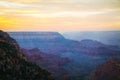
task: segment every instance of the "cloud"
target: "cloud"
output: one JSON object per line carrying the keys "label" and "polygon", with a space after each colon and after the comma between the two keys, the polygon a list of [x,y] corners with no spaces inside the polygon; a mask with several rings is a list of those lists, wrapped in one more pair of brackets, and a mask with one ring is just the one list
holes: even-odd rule
{"label": "cloud", "polygon": [[0,15],[4,14],[4,12],[0,12]]}
{"label": "cloud", "polygon": [[31,7],[33,6],[29,4],[17,3],[4,1],[0,1],[0,5],[1,7],[10,8],[22,8],[27,7]]}
{"label": "cloud", "polygon": [[98,15],[105,14],[116,11],[111,9],[106,9],[106,10],[92,11],[63,11],[59,12],[45,13],[36,13],[30,14],[32,13],[28,14],[16,14],[18,15],[25,16],[38,17],[84,17]]}
{"label": "cloud", "polygon": [[[97,29],[97,27],[98,25],[100,28],[104,26],[109,26],[120,25],[120,0],[0,0],[0,22],[4,29],[5,28],[9,28],[8,30],[12,29],[11,28],[19,27],[18,31],[20,29],[23,30],[24,30],[27,25],[29,31],[29,29],[39,28],[39,29],[35,29],[37,30],[41,29],[40,30],[44,29],[42,27],[40,28],[38,27],[41,26],[45,26],[45,29],[50,30],[48,29],[54,30],[55,28],[55,30],[59,29],[59,27],[63,26],[63,30],[62,28],[63,31],[65,26],[66,27],[66,31],[68,30],[67,27],[71,27],[70,30],[74,29],[76,30],[84,28],[89,30],[90,29]],[[92,26],[96,26],[96,27],[90,27]],[[5,17],[2,17],[3,16]],[[8,26],[10,27],[7,27]],[[109,27],[108,28],[109,30]]]}
{"label": "cloud", "polygon": [[[79,5],[83,3],[87,3],[89,4],[88,2],[97,4],[99,2],[103,2],[103,0],[100,1],[98,0],[98,2],[94,0],[84,0],[86,1],[80,0],[65,0],[67,1],[61,0],[62,1],[56,0],[51,0],[51,2],[47,0],[43,1],[45,0],[36,0],[35,1],[35,3],[29,3],[29,1],[29,0],[25,1],[28,2],[28,3],[24,3],[24,1],[22,0],[21,4],[20,2],[16,0],[18,2],[10,1],[12,2],[8,1],[0,1],[0,6],[7,8],[9,9],[1,9],[0,15],[5,13],[9,14],[13,14],[18,16],[22,16],[39,17],[79,17],[77,18],[81,17],[82,18],[90,16],[99,15],[106,14],[110,14],[114,12],[118,13],[117,10],[118,9],[113,8],[113,7],[109,9],[108,7],[101,7],[95,8],[98,6],[91,6],[91,7],[88,5]],[[70,2],[75,2],[73,3],[68,3]],[[111,0],[109,1],[114,1],[112,0]],[[36,3],[37,1],[39,2],[37,3]],[[54,2],[59,2],[57,3]],[[91,1],[93,2],[90,2]],[[91,9],[92,8],[94,9]]]}

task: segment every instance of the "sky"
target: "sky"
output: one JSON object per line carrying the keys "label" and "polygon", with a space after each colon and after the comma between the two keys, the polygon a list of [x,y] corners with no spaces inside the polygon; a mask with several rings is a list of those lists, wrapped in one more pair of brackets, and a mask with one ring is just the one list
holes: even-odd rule
{"label": "sky", "polygon": [[0,28],[1,30],[10,31],[58,31],[62,32],[77,31],[88,31],[111,30],[120,30],[120,0],[0,0]]}

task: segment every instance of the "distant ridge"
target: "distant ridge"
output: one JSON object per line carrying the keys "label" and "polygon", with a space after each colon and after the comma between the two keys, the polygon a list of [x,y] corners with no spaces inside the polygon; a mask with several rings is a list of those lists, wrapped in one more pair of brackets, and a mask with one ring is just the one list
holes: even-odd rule
{"label": "distant ridge", "polygon": [[[11,32],[13,33],[9,33],[20,45],[21,47],[26,49],[39,48],[42,52],[51,53],[58,54],[62,54],[68,52],[86,53],[89,54],[105,54],[103,55],[108,54],[113,54],[113,52],[117,53],[119,52],[119,48],[118,46],[110,45],[106,45],[96,40],[86,39],[80,40],[82,41],[77,41],[64,38],[60,33],[56,32],[23,32],[25,33],[19,32]],[[80,36],[79,38],[81,38]]]}
{"label": "distant ridge", "polygon": [[96,40],[105,44],[112,45],[116,45],[120,46],[120,30],[118,31],[87,31],[73,32],[66,32],[61,34],[68,39],[80,41],[84,39],[87,39]]}
{"label": "distant ridge", "polygon": [[[28,37],[32,38],[36,38],[47,39],[56,39],[54,38],[64,39],[64,38],[60,33],[56,32],[9,32],[9,35],[13,36],[11,37],[16,37],[17,39],[22,38],[23,38],[24,35],[24,38],[30,38]],[[29,36],[30,35],[32,36]]]}

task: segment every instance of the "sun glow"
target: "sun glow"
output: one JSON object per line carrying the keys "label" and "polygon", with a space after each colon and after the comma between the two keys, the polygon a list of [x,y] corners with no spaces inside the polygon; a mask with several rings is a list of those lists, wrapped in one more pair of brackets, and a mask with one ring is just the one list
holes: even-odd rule
{"label": "sun glow", "polygon": [[59,0],[50,0],[52,1],[46,0],[15,0],[17,1],[11,0],[1,0],[0,3],[0,29],[8,31],[75,31],[88,30],[86,31],[93,30],[120,30],[120,4],[119,6],[120,2],[119,0],[105,0],[107,1],[101,0]]}

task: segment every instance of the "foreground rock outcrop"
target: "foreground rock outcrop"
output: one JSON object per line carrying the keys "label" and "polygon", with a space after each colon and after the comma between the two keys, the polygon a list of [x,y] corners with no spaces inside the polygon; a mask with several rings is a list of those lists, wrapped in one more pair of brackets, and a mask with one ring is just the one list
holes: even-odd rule
{"label": "foreground rock outcrop", "polygon": [[53,78],[52,78],[50,73],[47,71],[43,69],[42,69],[38,66],[29,62],[27,62],[19,47],[19,46],[14,39],[13,39],[6,33],[2,31],[0,31],[0,80],[53,80]]}

